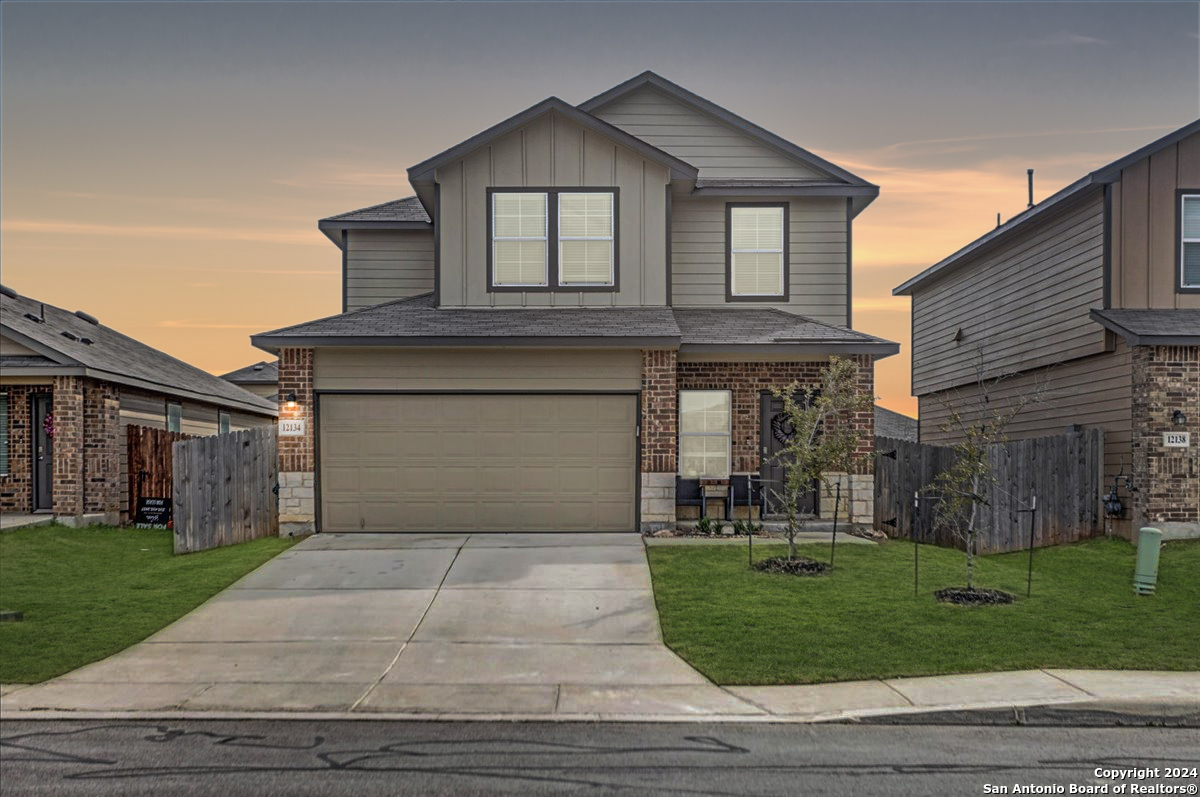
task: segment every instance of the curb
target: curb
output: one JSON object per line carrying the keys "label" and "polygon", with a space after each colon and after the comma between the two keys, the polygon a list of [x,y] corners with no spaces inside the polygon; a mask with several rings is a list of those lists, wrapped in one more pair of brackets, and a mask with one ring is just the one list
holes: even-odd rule
{"label": "curb", "polygon": [[837,723],[888,725],[1022,726],[1029,727],[1133,727],[1200,728],[1200,705],[1193,703],[1125,702],[1095,701],[1064,704],[1045,704],[1020,707],[942,710],[874,715],[831,721]]}

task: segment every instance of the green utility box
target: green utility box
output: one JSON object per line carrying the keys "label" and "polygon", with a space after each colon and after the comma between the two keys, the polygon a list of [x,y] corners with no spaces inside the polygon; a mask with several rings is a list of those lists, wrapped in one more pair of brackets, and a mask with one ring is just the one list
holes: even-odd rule
{"label": "green utility box", "polygon": [[1136,566],[1134,578],[1134,592],[1143,595],[1153,594],[1155,589],[1162,536],[1161,530],[1152,528],[1142,528],[1139,533]]}

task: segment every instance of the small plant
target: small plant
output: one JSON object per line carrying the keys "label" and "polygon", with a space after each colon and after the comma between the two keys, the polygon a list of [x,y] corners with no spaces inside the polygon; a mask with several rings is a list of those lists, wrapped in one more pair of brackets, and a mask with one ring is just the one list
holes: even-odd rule
{"label": "small plant", "polygon": [[761,523],[756,523],[751,520],[738,519],[733,521],[732,527],[734,534],[738,535],[749,536],[758,534],[762,531],[763,527]]}
{"label": "small plant", "polygon": [[716,520],[708,517],[703,517],[696,523],[696,529],[697,533],[707,535],[720,535],[723,529],[723,524],[720,520]]}

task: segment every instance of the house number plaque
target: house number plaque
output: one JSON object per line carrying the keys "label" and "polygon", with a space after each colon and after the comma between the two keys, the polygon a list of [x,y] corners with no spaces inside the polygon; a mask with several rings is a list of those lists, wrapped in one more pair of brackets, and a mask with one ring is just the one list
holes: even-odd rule
{"label": "house number plaque", "polygon": [[1186,432],[1167,432],[1163,434],[1163,444],[1165,447],[1188,448],[1190,445],[1190,433]]}
{"label": "house number plaque", "polygon": [[305,432],[305,421],[296,419],[279,420],[279,436],[303,436]]}

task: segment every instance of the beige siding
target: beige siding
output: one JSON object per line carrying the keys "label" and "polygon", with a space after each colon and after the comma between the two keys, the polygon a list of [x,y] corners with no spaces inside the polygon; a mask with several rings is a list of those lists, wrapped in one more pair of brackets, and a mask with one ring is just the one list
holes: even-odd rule
{"label": "beige siding", "polygon": [[346,310],[354,310],[389,301],[431,292],[434,286],[434,244],[432,231],[368,230],[348,230],[347,243],[345,285]]}
{"label": "beige siding", "polygon": [[0,355],[25,356],[39,356],[38,353],[19,343],[5,336],[0,336]]}
{"label": "beige siding", "polygon": [[1177,189],[1200,189],[1200,134],[1189,137],[1149,157],[1136,162],[1122,171],[1121,180],[1112,186],[1112,306],[1116,308],[1200,308],[1200,294],[1179,294],[1175,289],[1178,279],[1177,244]]}
{"label": "beige siding", "polygon": [[583,350],[447,349],[352,348],[316,349],[314,364],[314,387],[319,390],[569,390],[574,391],[639,390],[641,377],[640,352],[633,350]]}
{"label": "beige siding", "polygon": [[737,178],[778,178],[821,179],[824,175],[757,142],[720,121],[686,106],[651,87],[644,87],[598,110],[594,115],[697,167],[700,179]]}
{"label": "beige siding", "polygon": [[[778,307],[831,324],[846,326],[847,255],[846,240],[846,203],[844,198],[806,198],[789,200],[789,258],[790,302],[775,304],[755,302],[736,306]],[[730,201],[755,201],[675,196],[672,207],[672,306],[701,306],[726,304],[726,237],[725,224],[726,204]]]}
{"label": "beige siding", "polygon": [[[1105,429],[1105,492],[1122,468],[1127,475],[1132,471],[1132,371],[1130,350],[1119,340],[1114,351],[1078,359],[1058,365],[1029,371],[1002,381],[989,391],[989,405],[1010,406],[1016,397],[1042,391],[1043,400],[1031,405],[1013,420],[1008,428],[1008,438],[1019,439],[1060,434],[1071,424]],[[924,443],[945,444],[955,442],[955,436],[940,429],[951,409],[959,409],[969,421],[978,416],[979,386],[972,385],[919,397],[920,440]],[[1129,497],[1122,491],[1123,501]]]}
{"label": "beige siding", "polygon": [[264,398],[268,398],[277,394],[278,390],[278,383],[269,383],[267,384],[238,384],[239,387],[257,396]]}
{"label": "beige siding", "polygon": [[[552,112],[486,145],[461,160],[438,169],[437,178],[441,188],[440,250],[440,298],[442,306],[535,306],[664,305],[666,300],[665,261],[665,226],[667,169],[563,118]],[[620,208],[617,221],[619,240],[618,292],[559,292],[487,293],[487,187],[537,187],[618,187]]]}
{"label": "beige siding", "polygon": [[[987,376],[1029,369],[1104,351],[1105,331],[1089,318],[1089,309],[1103,306],[1103,196],[1095,191],[1073,206],[1036,224],[994,249],[932,284],[919,288],[912,297],[913,339],[913,392],[918,396],[976,380],[981,359]],[[961,341],[953,340],[961,328]]]}

